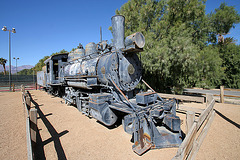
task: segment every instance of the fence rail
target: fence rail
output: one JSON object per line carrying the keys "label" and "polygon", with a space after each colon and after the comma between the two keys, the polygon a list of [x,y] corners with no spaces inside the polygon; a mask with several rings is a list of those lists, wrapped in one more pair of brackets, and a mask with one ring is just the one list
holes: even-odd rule
{"label": "fence rail", "polygon": [[187,112],[186,118],[187,120],[187,125],[186,127],[188,132],[184,140],[180,146],[177,152],[177,153],[173,159],[174,160],[188,160],[193,159],[195,158],[200,147],[209,129],[211,124],[213,121],[215,115],[215,111],[213,109],[215,102],[214,98],[213,100],[213,95],[209,95],[208,93],[207,98],[207,105],[206,109],[202,112],[197,120],[195,120],[195,116],[191,116],[196,114],[192,111],[191,112]]}
{"label": "fence rail", "polygon": [[199,88],[186,88],[184,92],[185,93],[189,94],[187,95],[192,95],[192,94],[196,95],[200,95],[205,96],[207,94],[213,94],[213,96],[220,97],[220,102],[223,103],[224,103],[224,97],[239,98],[240,98],[240,89],[235,89],[225,88],[224,86],[220,86],[220,89],[215,89],[211,90]]}
{"label": "fence rail", "polygon": [[174,98],[178,100],[184,101],[197,102],[204,103],[205,99],[205,97],[193,96],[180,95],[168,94],[162,93],[158,93],[160,97],[161,96],[163,98],[168,98],[166,99],[173,98]]}

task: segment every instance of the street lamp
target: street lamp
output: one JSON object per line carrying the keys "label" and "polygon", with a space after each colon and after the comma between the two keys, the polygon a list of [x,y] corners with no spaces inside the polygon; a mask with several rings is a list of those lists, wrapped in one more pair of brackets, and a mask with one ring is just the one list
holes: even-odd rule
{"label": "street lamp", "polygon": [[4,31],[9,31],[9,91],[11,91],[11,32],[13,33],[17,33],[16,32],[15,28],[12,28],[12,30],[8,30],[6,26],[5,26],[1,29]]}
{"label": "street lamp", "polygon": [[14,58],[16,57],[12,58],[16,60],[16,76],[17,74],[17,60],[19,60],[19,58]]}

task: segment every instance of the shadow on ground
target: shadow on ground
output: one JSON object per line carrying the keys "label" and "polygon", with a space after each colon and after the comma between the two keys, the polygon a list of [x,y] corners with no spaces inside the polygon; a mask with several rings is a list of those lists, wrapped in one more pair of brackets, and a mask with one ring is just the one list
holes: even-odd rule
{"label": "shadow on ground", "polygon": [[61,142],[59,138],[64,135],[68,133],[70,131],[66,130],[62,131],[63,132],[58,133],[50,122],[46,117],[52,115],[52,113],[45,115],[44,114],[40,108],[37,102],[33,100],[30,94],[29,93],[31,101],[35,106],[34,106],[37,110],[40,120],[41,119],[48,130],[51,136],[50,138],[44,141],[42,141],[41,135],[39,131],[42,130],[38,128],[37,131],[37,142],[35,154],[35,159],[39,159],[43,160],[46,159],[45,153],[44,150],[44,146],[47,144],[51,142],[54,142],[54,146],[57,154],[58,159],[65,160],[67,159],[63,148]]}
{"label": "shadow on ground", "polygon": [[221,117],[233,125],[239,129],[240,129],[240,125],[237,123],[233,121],[221,113],[215,109],[215,112]]}

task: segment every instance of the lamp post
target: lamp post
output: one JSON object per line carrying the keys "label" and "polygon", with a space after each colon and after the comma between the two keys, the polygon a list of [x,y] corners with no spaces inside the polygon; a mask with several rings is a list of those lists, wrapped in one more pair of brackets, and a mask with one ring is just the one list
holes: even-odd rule
{"label": "lamp post", "polygon": [[12,58],[16,60],[16,76],[17,74],[17,60],[19,60],[19,58],[16,58],[14,57]]}
{"label": "lamp post", "polygon": [[13,33],[17,33],[16,32],[15,28],[12,28],[12,30],[8,30],[6,26],[5,26],[1,29],[4,31],[9,31],[9,91],[11,91],[11,32]]}

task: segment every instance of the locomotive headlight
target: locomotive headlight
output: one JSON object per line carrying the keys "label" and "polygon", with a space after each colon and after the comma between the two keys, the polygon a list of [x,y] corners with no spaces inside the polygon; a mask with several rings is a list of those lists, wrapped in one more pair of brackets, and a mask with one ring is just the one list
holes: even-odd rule
{"label": "locomotive headlight", "polygon": [[145,39],[142,33],[138,32],[137,32],[133,34],[127,37],[126,36],[125,43],[126,48],[130,48],[128,47],[135,48],[140,48],[140,49],[144,47],[145,43]]}
{"label": "locomotive headlight", "polygon": [[135,69],[132,64],[129,64],[128,67],[128,72],[131,76],[133,73],[134,75]]}

